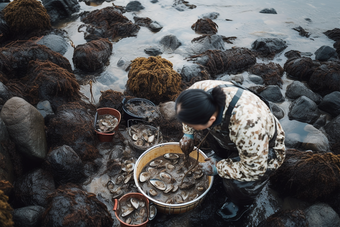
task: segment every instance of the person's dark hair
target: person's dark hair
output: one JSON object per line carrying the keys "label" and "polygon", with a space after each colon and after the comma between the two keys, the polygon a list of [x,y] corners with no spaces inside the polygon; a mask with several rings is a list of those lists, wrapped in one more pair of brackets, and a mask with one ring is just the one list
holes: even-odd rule
{"label": "person's dark hair", "polygon": [[[188,89],[184,91],[177,97],[175,105],[175,109],[177,116],[178,120],[184,123],[191,124],[206,124],[214,113],[216,111],[225,106],[225,101],[226,97],[221,87],[217,86],[212,90],[211,94],[201,89]],[[180,106],[180,110],[177,111],[178,106]]]}

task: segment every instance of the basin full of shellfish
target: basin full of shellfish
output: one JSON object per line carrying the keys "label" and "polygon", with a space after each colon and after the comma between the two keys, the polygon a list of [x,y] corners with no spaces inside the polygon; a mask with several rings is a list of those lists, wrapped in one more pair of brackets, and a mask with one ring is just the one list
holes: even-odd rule
{"label": "basin full of shellfish", "polygon": [[[176,159],[183,155],[178,142],[169,142],[156,145],[150,148],[140,155],[135,164],[134,173],[134,181],[139,191],[157,206],[157,210],[162,213],[169,214],[177,214],[184,213],[193,209],[202,201],[212,186],[213,180],[213,176],[207,176],[202,173],[200,169],[196,168],[192,169],[189,174],[182,174],[187,172],[181,161],[177,162]],[[191,167],[196,162],[197,154],[196,150],[190,153]],[[199,149],[198,156],[198,162],[203,162],[208,157]],[[179,174],[177,177],[175,176],[176,170]],[[173,168],[175,172],[169,172]],[[183,168],[183,173],[179,173],[178,171],[182,171]],[[149,168],[151,175],[148,173]],[[192,180],[186,180],[190,178]]]}
{"label": "basin full of shellfish", "polygon": [[121,113],[117,110],[113,108],[105,107],[101,108],[98,108],[95,116],[94,127],[100,141],[103,142],[108,142],[112,141],[113,137],[113,136],[118,128],[121,118]]}

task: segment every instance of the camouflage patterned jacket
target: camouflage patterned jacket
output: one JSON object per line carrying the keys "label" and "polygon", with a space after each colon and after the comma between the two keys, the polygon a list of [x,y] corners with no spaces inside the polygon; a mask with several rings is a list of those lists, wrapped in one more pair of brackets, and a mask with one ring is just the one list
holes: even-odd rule
{"label": "camouflage patterned jacket", "polygon": [[[229,127],[229,136],[231,141],[235,143],[241,161],[234,162],[230,159],[223,159],[216,164],[217,171],[220,176],[227,179],[233,179],[241,181],[252,181],[257,180],[266,172],[267,168],[272,169],[276,169],[280,167],[284,160],[285,156],[285,146],[284,142],[285,136],[284,132],[279,122],[264,102],[257,96],[249,91],[245,90],[233,109]],[[189,89],[202,89],[206,91],[221,84],[232,83],[228,82],[215,80],[200,81],[192,85]],[[237,87],[223,87],[226,97],[226,106],[223,113],[223,118],[230,102],[237,91]],[[269,140],[274,136],[275,130],[275,123],[277,126],[277,135],[273,149],[277,157],[268,162]],[[183,132],[187,134],[193,134],[195,129],[183,124]],[[220,125],[215,125],[212,130],[219,130]]]}

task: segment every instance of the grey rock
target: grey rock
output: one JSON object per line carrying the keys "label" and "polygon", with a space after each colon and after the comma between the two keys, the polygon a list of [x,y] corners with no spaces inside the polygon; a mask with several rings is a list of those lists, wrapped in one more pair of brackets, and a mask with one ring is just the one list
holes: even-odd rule
{"label": "grey rock", "polygon": [[158,21],[154,21],[150,23],[148,27],[152,32],[157,32],[159,31],[164,27],[157,22]]}
{"label": "grey rock", "polygon": [[54,51],[59,53],[63,56],[66,52],[69,46],[68,42],[61,36],[53,34],[49,34],[49,35],[44,36],[36,43],[42,45],[43,45],[49,48]]}
{"label": "grey rock", "polygon": [[278,53],[285,49],[287,46],[286,41],[283,40],[278,38],[259,38],[252,43],[252,49],[256,50],[256,51],[260,52],[264,55],[269,55]]}
{"label": "grey rock", "polygon": [[43,5],[46,9],[50,17],[51,23],[54,24],[60,20],[65,19],[69,17],[74,13],[79,12],[80,8],[80,5],[77,0],[42,0]]}
{"label": "grey rock", "polygon": [[6,85],[4,85],[1,81],[0,83],[0,98],[4,100],[5,101],[7,101],[11,96],[8,89]]}
{"label": "grey rock", "polygon": [[339,141],[340,135],[340,115],[338,115],[338,116],[334,118],[325,125],[324,128],[328,138],[331,143],[335,143]]}
{"label": "grey rock", "polygon": [[38,103],[36,109],[37,107],[37,109],[41,114],[44,118],[48,115],[54,114],[54,113],[51,106],[50,102],[47,100],[43,101],[42,101]]}
{"label": "grey rock", "polygon": [[286,95],[287,97],[292,99],[296,99],[304,95],[312,100],[317,104],[321,102],[322,98],[322,96],[316,93],[315,93],[310,89],[303,83],[299,81],[293,81],[292,83],[288,85],[286,91]]}
{"label": "grey rock", "polygon": [[290,120],[295,120],[311,124],[315,122],[319,117],[320,115],[318,108],[315,102],[305,96],[301,96],[301,97],[292,102],[289,108],[289,112],[288,115]]}
{"label": "grey rock", "polygon": [[175,107],[175,102],[173,101],[167,101],[169,102],[161,103],[159,105],[159,110],[166,120],[170,121],[175,119],[176,118]]}
{"label": "grey rock", "polygon": [[162,52],[160,48],[154,47],[148,47],[150,48],[145,48],[144,51],[145,53],[151,56],[157,56],[162,54]]}
{"label": "grey rock", "polygon": [[15,222],[15,227],[37,227],[41,226],[41,224],[42,216],[45,210],[45,208],[41,206],[25,206],[27,207],[23,207],[16,209],[14,209],[12,213],[14,224]]}
{"label": "grey rock", "polygon": [[305,210],[306,216],[307,219],[309,223],[309,227],[333,227],[340,226],[340,220],[339,215],[327,204],[323,203],[319,203],[311,206]]}
{"label": "grey rock", "polygon": [[47,149],[47,145],[45,131],[44,118],[36,108],[27,102],[23,99],[18,97],[13,97],[6,102],[3,107],[0,114],[8,130],[9,135],[13,141],[16,145],[17,149],[21,152],[29,156],[44,159],[46,155]]}
{"label": "grey rock", "polygon": [[306,125],[304,129],[308,133],[301,145],[302,148],[306,150],[319,151],[323,151],[327,152],[329,149],[329,142],[325,134],[311,125]]}
{"label": "grey rock", "polygon": [[209,13],[206,13],[201,16],[201,18],[207,18],[213,20],[213,19],[217,19],[220,14],[217,12],[213,12]]}
{"label": "grey rock", "polygon": [[217,35],[215,34],[213,35],[207,35],[200,39],[192,42],[190,47],[193,53],[198,54],[202,53],[208,50],[225,50],[225,44],[221,35]]}
{"label": "grey rock", "polygon": [[340,93],[339,91],[335,91],[331,93],[323,97],[323,98],[321,102],[318,107],[322,110],[328,113],[334,117],[338,116],[340,113]]}
{"label": "grey rock", "polygon": [[277,14],[276,10],[273,8],[266,8],[262,10],[261,9],[260,13],[271,14]]}
{"label": "grey rock", "polygon": [[199,65],[195,64],[193,65],[184,65],[180,73],[182,77],[182,80],[186,82],[190,82],[191,79],[195,77],[201,76],[201,73],[204,69]]}
{"label": "grey rock", "polygon": [[282,94],[280,89],[279,86],[275,85],[269,85],[259,94],[269,101],[276,103],[279,103],[284,101],[285,100],[283,95]]}
{"label": "grey rock", "polygon": [[145,8],[139,1],[130,1],[126,6],[126,8],[125,8],[127,12],[135,11],[139,11]]}
{"label": "grey rock", "polygon": [[271,108],[272,112],[277,119],[281,119],[283,118],[285,114],[284,115],[284,110],[277,105],[273,103],[269,103]]}
{"label": "grey rock", "polygon": [[335,49],[329,46],[323,45],[325,46],[322,46],[318,49],[316,50],[315,55],[315,59],[321,61],[325,61],[329,60],[329,59],[334,57],[335,58],[337,57],[337,53]]}
{"label": "grey rock", "polygon": [[165,49],[169,49],[173,51],[177,49],[181,44],[181,43],[176,36],[172,35],[168,35],[164,36],[160,41],[160,43],[164,48]]}
{"label": "grey rock", "polygon": [[248,77],[250,81],[256,84],[263,84],[264,82],[261,76],[255,75],[251,74],[253,75],[249,75],[249,77]]}
{"label": "grey rock", "polygon": [[285,144],[286,148],[299,148],[301,144],[301,138],[300,134],[296,133],[287,133],[285,136]]}
{"label": "grey rock", "polygon": [[314,122],[313,126],[318,129],[319,129],[324,126],[325,126],[325,125],[327,121],[327,116],[325,114],[321,114],[319,118]]}

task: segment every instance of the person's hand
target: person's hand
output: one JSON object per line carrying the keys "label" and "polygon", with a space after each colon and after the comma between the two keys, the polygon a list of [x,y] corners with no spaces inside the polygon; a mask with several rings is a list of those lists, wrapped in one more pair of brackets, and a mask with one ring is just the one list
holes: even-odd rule
{"label": "person's hand", "polygon": [[189,155],[193,150],[194,146],[194,138],[193,134],[184,134],[180,141],[179,142],[180,147],[182,151],[185,155]]}
{"label": "person's hand", "polygon": [[208,158],[204,160],[206,161],[198,164],[201,169],[205,175],[212,176],[217,175],[216,160],[212,158]]}

